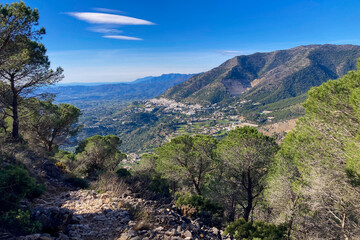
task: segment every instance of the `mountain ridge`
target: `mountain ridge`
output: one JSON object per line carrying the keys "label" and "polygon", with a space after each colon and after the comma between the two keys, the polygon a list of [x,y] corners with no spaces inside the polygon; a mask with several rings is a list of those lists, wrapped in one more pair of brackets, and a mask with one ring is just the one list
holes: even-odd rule
{"label": "mountain ridge", "polygon": [[203,105],[218,103],[237,97],[247,98],[267,104],[276,102],[291,97],[296,97],[304,93],[312,87],[317,86],[330,79],[338,78],[356,67],[356,61],[360,56],[360,46],[354,45],[337,45],[326,44],[322,45],[311,45],[299,46],[291,49],[237,56],[228,60],[219,66],[201,74],[196,75],[184,82],[168,90],[160,96],[178,101],[192,103],[199,103]]}

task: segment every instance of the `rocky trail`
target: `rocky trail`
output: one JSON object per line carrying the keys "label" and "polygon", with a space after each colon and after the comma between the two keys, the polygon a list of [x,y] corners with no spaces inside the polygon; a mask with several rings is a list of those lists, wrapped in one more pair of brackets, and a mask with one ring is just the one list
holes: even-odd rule
{"label": "rocky trail", "polygon": [[33,218],[41,222],[47,234],[34,234],[18,238],[18,239],[37,240],[48,240],[52,239],[63,240],[78,240],[82,239],[95,240],[109,239],[110,240],[142,240],[155,239],[176,240],[185,239],[189,240],[212,239],[230,239],[230,237],[222,237],[223,232],[215,228],[203,226],[199,222],[180,215],[175,207],[170,204],[160,204],[155,201],[143,199],[135,196],[135,194],[124,194],[120,197],[114,197],[113,192],[99,193],[93,190],[64,190],[63,192],[55,191],[50,191],[41,198],[36,201],[34,205]]}

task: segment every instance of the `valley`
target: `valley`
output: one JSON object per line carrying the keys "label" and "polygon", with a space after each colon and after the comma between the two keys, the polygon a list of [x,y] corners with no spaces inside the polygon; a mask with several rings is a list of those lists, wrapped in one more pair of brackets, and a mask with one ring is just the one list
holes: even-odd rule
{"label": "valley", "polygon": [[[319,43],[359,43],[353,24],[359,16],[349,13],[349,6],[343,3],[298,1],[287,3],[232,1],[226,4],[222,1],[169,1],[160,3],[104,0],[96,9],[90,1],[78,0],[76,4],[65,1],[50,2],[29,0],[0,4],[0,240],[205,240],[209,239],[238,240],[360,240],[360,45]],[[357,2],[352,0],[351,8],[358,9]]]}
{"label": "valley", "polygon": [[[357,59],[360,55],[360,47],[352,45],[332,45],[328,44],[301,46],[287,50],[282,50],[266,53],[258,53],[235,57],[222,64],[218,67],[206,72],[194,75],[169,74],[158,77],[152,77],[141,79],[130,84],[91,86],[78,86],[56,87],[50,91],[60,91],[55,101],[70,103],[82,109],[82,115],[79,122],[84,126],[77,138],[79,141],[95,134],[103,135],[116,134],[122,139],[121,149],[128,153],[137,153],[151,152],[158,146],[172,138],[186,133],[191,134],[209,134],[219,139],[236,127],[247,125],[264,127],[275,123],[280,124],[304,115],[304,109],[302,104],[307,99],[307,90],[329,80],[340,77],[348,71],[355,69]],[[280,141],[285,133],[279,125],[268,132]]]}

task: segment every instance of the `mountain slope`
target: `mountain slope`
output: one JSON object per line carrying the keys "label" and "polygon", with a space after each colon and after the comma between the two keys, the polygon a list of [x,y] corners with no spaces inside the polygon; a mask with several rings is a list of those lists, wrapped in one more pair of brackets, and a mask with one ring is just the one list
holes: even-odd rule
{"label": "mountain slope", "polygon": [[56,99],[57,102],[63,102],[76,104],[80,102],[105,100],[108,101],[126,101],[141,100],[156,97],[175,85],[187,80],[194,75],[192,74],[165,74],[158,77],[150,77],[141,79],[131,83],[123,83],[109,84],[94,86],[55,86],[46,90],[49,92],[57,94]]}
{"label": "mountain slope", "polygon": [[162,97],[184,102],[195,103],[199,103],[205,105],[219,103],[237,97],[243,98],[264,104],[274,103],[284,99],[296,97],[306,93],[312,86],[317,86],[330,79],[338,78],[356,67],[356,61],[360,56],[360,46],[350,45],[327,45],[315,45],[301,46],[287,50],[282,50],[265,53],[258,53],[234,57],[217,67],[207,72],[197,75],[165,92]]}

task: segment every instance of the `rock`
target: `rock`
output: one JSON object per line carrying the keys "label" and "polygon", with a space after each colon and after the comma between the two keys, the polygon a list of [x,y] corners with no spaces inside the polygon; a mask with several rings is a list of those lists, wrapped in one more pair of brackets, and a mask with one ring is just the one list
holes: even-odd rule
{"label": "rock", "polygon": [[105,221],[107,218],[103,215],[98,215],[94,217],[93,220],[98,221]]}
{"label": "rock", "polygon": [[160,226],[160,227],[154,229],[155,232],[161,232],[164,228]]}
{"label": "rock", "polygon": [[183,235],[185,238],[192,238],[192,233],[188,230],[186,230]]}
{"label": "rock", "polygon": [[42,236],[38,239],[41,240],[52,240],[52,238],[50,237],[44,236]]}
{"label": "rock", "polygon": [[66,235],[62,233],[59,233],[58,237],[55,239],[60,240],[70,240],[70,238]]}
{"label": "rock", "polygon": [[0,233],[0,240],[16,240],[16,238],[12,235],[8,233]]}
{"label": "rock", "polygon": [[128,233],[122,233],[120,237],[121,238],[116,239],[119,240],[128,240],[130,237]]}
{"label": "rock", "polygon": [[130,236],[131,237],[135,237],[136,236],[136,232],[135,231],[131,229],[131,230],[128,231],[128,233]]}
{"label": "rock", "polygon": [[214,227],[211,229],[214,234],[217,235],[219,234],[219,230],[215,227]]}
{"label": "rock", "polygon": [[31,216],[31,220],[34,221],[38,221],[42,224],[43,230],[46,233],[54,234],[55,233],[65,230],[66,226],[70,223],[73,214],[70,210],[63,208],[55,208],[57,207],[50,208],[46,208],[38,207],[40,208],[35,208]]}

